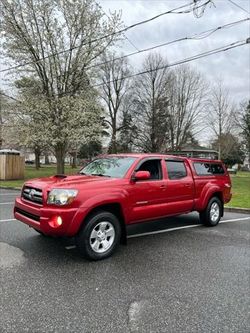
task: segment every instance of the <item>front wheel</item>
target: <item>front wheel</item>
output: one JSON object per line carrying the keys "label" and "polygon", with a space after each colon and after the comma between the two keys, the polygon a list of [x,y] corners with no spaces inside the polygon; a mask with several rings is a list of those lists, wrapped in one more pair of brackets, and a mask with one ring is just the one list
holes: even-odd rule
{"label": "front wheel", "polygon": [[76,244],[79,251],[86,259],[93,260],[100,260],[108,257],[112,255],[117,247],[120,241],[121,233],[121,229],[120,224],[116,216],[112,213],[103,211],[99,211],[88,218],[85,223],[83,227],[80,231],[76,237]]}
{"label": "front wheel", "polygon": [[203,224],[207,226],[216,226],[219,222],[222,215],[222,203],[220,199],[216,197],[212,197],[214,198],[211,198],[205,210],[200,213],[200,219]]}

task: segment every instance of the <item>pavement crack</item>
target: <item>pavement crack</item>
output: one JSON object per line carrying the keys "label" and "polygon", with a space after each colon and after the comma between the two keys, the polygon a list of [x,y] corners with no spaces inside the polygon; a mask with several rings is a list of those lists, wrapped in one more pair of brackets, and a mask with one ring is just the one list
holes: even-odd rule
{"label": "pavement crack", "polygon": [[0,242],[0,268],[4,269],[9,268],[20,265],[24,263],[26,259],[25,260],[24,252],[20,249],[3,242]]}
{"label": "pavement crack", "polygon": [[140,301],[135,301],[130,304],[128,311],[128,319],[129,327],[131,332],[138,332],[141,325],[141,321],[143,320],[143,313],[145,313],[148,303],[148,301],[146,300],[138,300]]}

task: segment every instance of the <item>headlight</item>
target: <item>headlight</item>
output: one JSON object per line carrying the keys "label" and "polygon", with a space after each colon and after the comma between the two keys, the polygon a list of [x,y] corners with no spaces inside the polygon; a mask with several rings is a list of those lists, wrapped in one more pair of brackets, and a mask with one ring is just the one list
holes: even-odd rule
{"label": "headlight", "polygon": [[48,197],[47,202],[48,204],[61,205],[65,205],[69,204],[73,201],[76,196],[78,192],[77,190],[67,189],[52,189],[49,194]]}

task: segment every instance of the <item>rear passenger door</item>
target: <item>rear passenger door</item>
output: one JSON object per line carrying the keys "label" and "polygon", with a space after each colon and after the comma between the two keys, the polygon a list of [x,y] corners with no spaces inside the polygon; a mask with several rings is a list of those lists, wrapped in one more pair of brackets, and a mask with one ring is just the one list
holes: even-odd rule
{"label": "rear passenger door", "polygon": [[173,159],[166,159],[165,162],[167,171],[166,190],[167,210],[168,214],[178,214],[191,211],[193,209],[194,199],[194,183],[192,173],[189,166],[185,160]]}

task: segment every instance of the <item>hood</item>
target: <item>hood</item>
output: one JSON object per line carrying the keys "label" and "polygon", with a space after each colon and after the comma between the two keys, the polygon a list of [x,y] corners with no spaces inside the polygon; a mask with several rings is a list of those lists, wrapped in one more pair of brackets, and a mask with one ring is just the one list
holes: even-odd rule
{"label": "hood", "polygon": [[111,182],[115,180],[114,178],[99,176],[76,175],[67,176],[64,176],[58,175],[60,176],[54,176],[43,178],[38,178],[30,180],[25,183],[26,186],[29,186],[41,189],[47,188],[48,190],[54,187],[59,188],[72,188],[75,186],[78,188],[85,185],[89,184],[104,183]]}

